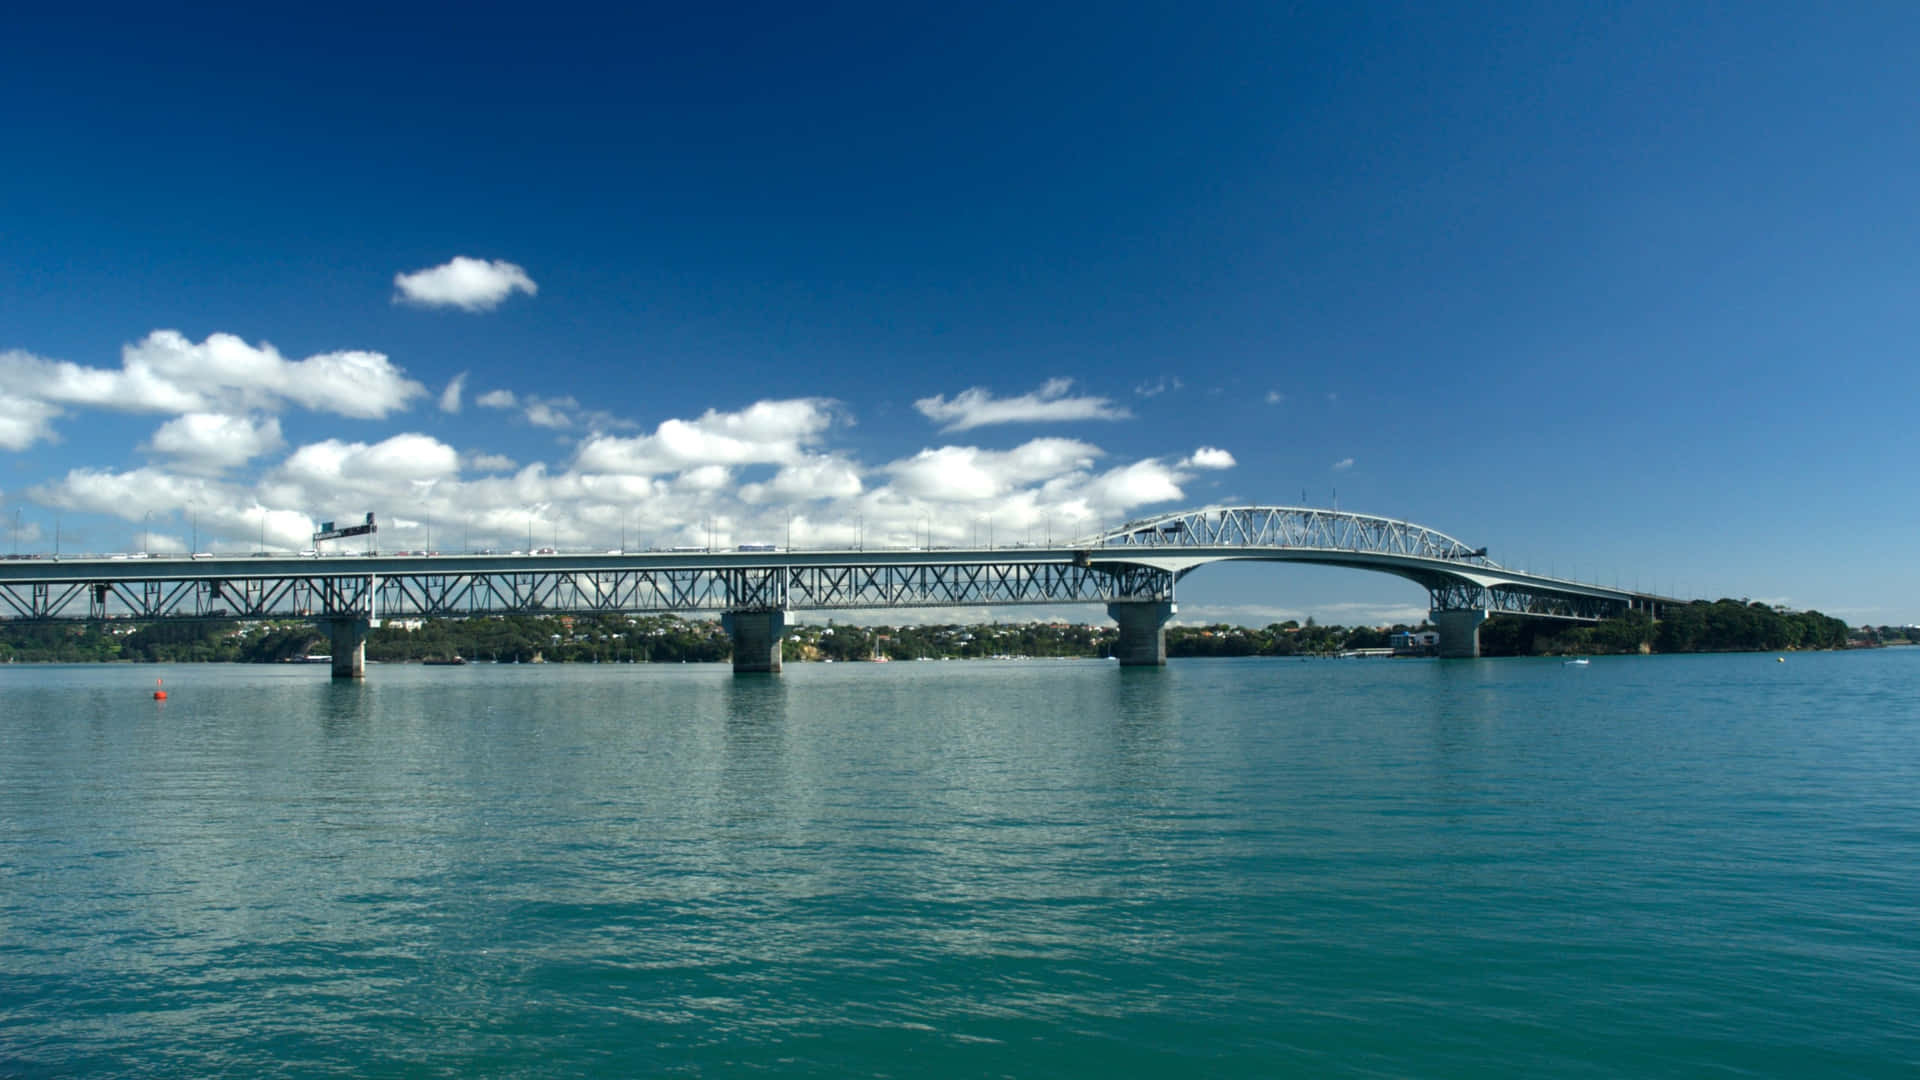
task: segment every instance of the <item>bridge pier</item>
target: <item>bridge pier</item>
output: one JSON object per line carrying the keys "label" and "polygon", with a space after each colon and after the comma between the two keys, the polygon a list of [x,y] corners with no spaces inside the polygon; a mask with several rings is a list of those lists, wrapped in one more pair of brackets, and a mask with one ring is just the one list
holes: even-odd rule
{"label": "bridge pier", "polygon": [[1175,603],[1170,601],[1119,601],[1108,603],[1107,612],[1118,623],[1119,635],[1114,647],[1114,654],[1121,666],[1165,666],[1166,652],[1164,626],[1177,609]]}
{"label": "bridge pier", "polygon": [[334,679],[360,679],[365,677],[365,643],[371,622],[364,618],[335,618],[325,624],[331,643],[331,672]]}
{"label": "bridge pier", "polygon": [[722,626],[733,641],[733,670],[736,675],[752,673],[778,673],[782,671],[781,641],[788,627],[785,610],[725,612],[722,616]]}
{"label": "bridge pier", "polygon": [[1437,610],[1430,612],[1430,620],[1438,633],[1438,656],[1442,658],[1476,658],[1480,657],[1479,627],[1489,617],[1486,609],[1460,609],[1456,610]]}

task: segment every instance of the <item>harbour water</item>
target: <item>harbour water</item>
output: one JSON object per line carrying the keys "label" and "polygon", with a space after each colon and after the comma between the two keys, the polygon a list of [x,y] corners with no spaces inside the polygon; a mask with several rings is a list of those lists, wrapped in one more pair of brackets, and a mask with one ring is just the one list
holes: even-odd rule
{"label": "harbour water", "polygon": [[782,677],[734,677],[724,665],[374,667],[365,683],[332,683],[323,668],[233,666],[0,667],[0,1077],[841,1075],[862,1076],[1916,1076],[1920,1057],[1920,649],[1841,654],[1597,658],[1583,669],[1551,661],[1177,661],[1160,671],[1075,661],[792,665]]}

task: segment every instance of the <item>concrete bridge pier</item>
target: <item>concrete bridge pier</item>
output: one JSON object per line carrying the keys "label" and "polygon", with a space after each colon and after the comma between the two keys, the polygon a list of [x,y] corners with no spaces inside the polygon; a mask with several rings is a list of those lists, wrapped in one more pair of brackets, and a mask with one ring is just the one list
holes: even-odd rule
{"label": "concrete bridge pier", "polygon": [[751,673],[778,673],[782,671],[781,641],[788,627],[785,610],[727,612],[722,615],[722,626],[733,641],[733,670],[736,675]]}
{"label": "concrete bridge pier", "polygon": [[1121,666],[1162,666],[1166,665],[1165,624],[1178,609],[1173,601],[1117,601],[1108,604],[1107,613],[1118,623],[1119,635],[1114,647],[1114,654]]}
{"label": "concrete bridge pier", "polygon": [[1430,620],[1438,633],[1438,656],[1444,658],[1476,658],[1480,657],[1479,627],[1489,617],[1486,609],[1461,609],[1457,610],[1435,610],[1430,613]]}
{"label": "concrete bridge pier", "polygon": [[365,643],[370,627],[370,620],[363,618],[335,618],[324,624],[331,642],[331,670],[333,679],[360,679],[365,677]]}

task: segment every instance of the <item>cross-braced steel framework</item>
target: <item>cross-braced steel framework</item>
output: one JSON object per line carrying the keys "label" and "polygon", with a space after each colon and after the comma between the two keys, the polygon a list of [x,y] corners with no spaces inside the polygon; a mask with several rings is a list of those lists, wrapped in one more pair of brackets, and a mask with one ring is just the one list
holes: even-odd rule
{"label": "cross-braced steel framework", "polygon": [[1076,565],[1070,562],[1023,559],[1015,561],[871,565],[832,565],[447,571],[432,565],[370,573],[372,559],[358,573],[324,562],[294,571],[261,572],[259,576],[214,576],[186,571],[194,576],[161,577],[174,569],[157,560],[144,568],[155,577],[137,580],[0,583],[0,616],[10,620],[205,619],[460,617],[493,614],[707,613],[746,610],[787,610],[1082,603],[1171,599],[1175,574],[1149,567]]}
{"label": "cross-braced steel framework", "polygon": [[1086,539],[1085,544],[1105,548],[1275,548],[1316,549],[1451,560],[1493,568],[1484,548],[1476,549],[1431,528],[1395,519],[1316,508],[1247,506],[1191,510],[1128,522],[1117,529]]}
{"label": "cross-braced steel framework", "polygon": [[922,551],[728,552],[507,556],[0,561],[0,618],[13,621],[449,617],[502,614],[706,613],[740,611],[990,606],[1173,600],[1176,581],[1199,566],[1223,560],[1290,561],[1343,566],[1395,574],[1426,587],[1435,611],[1472,609],[1591,621],[1635,607],[1657,613],[1665,598],[1508,570],[1457,539],[1407,521],[1314,508],[1253,506],[1201,509],[1143,519],[1063,547]]}

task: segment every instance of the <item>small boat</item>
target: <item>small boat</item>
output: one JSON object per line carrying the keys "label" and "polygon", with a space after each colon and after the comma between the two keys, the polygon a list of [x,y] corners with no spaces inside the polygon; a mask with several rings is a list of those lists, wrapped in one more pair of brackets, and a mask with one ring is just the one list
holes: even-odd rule
{"label": "small boat", "polygon": [[1575,658],[1563,662],[1564,666],[1589,666],[1590,662],[1589,658]]}
{"label": "small boat", "polygon": [[451,666],[464,665],[468,662],[462,657],[456,655],[450,658],[429,658],[422,661],[423,665],[430,666]]}

